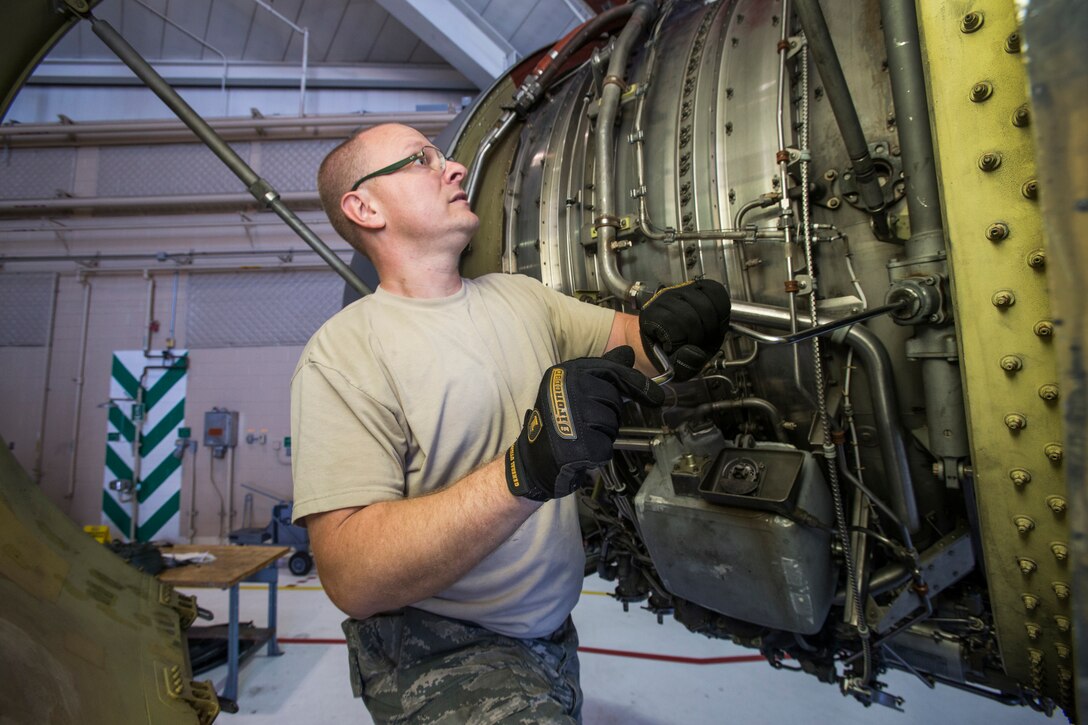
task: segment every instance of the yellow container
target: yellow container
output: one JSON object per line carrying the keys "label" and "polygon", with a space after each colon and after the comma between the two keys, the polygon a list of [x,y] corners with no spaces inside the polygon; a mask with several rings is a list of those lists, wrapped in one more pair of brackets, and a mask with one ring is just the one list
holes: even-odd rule
{"label": "yellow container", "polygon": [[108,543],[110,539],[109,527],[105,525],[85,525],[82,529],[98,542],[104,544]]}

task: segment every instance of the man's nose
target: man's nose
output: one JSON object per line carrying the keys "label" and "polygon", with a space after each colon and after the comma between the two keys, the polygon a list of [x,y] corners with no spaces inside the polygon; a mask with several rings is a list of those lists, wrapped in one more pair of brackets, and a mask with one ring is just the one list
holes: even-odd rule
{"label": "man's nose", "polygon": [[445,174],[446,180],[450,183],[457,183],[467,175],[467,168],[462,164],[452,159],[447,159]]}

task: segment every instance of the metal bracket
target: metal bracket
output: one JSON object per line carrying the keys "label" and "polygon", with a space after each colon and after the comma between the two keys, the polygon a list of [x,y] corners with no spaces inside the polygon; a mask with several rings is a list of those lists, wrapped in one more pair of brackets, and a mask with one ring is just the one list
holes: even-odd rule
{"label": "metal bracket", "polygon": [[803,48],[807,47],[807,39],[803,33],[794,36],[790,36],[788,40],[789,48],[786,55],[787,59],[791,58],[799,53]]}

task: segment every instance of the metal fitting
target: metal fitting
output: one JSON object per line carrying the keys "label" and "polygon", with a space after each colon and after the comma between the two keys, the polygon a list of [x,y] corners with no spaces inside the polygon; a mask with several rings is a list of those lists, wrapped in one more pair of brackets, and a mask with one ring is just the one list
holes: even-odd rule
{"label": "metal fitting", "polygon": [[1052,322],[1048,320],[1043,320],[1036,323],[1033,328],[1033,333],[1039,337],[1048,338],[1052,336],[1054,331],[1054,327]]}
{"label": "metal fitting", "polygon": [[984,23],[984,16],[982,12],[978,11],[973,11],[964,15],[961,21],[960,28],[962,33],[972,33],[981,28]]}
{"label": "metal fitting", "polygon": [[1010,290],[999,290],[992,295],[991,301],[994,306],[998,308],[1007,308],[1013,306],[1015,303],[1015,294]]}
{"label": "metal fitting", "polygon": [[1016,372],[1022,369],[1023,365],[1022,358],[1016,355],[1005,355],[1000,360],[999,364],[1002,369],[1007,372]]}
{"label": "metal fitting", "polygon": [[1003,222],[995,222],[988,227],[986,231],[986,236],[988,240],[995,243],[1002,241],[1008,237],[1010,230],[1007,224]]}
{"label": "metal fitting", "polygon": [[1056,495],[1052,495],[1046,498],[1046,503],[1053,513],[1057,515],[1063,514],[1066,510],[1067,506],[1065,499],[1063,497]]}
{"label": "metal fitting", "polygon": [[1030,126],[1030,112],[1028,107],[1026,104],[1017,108],[1012,115],[1012,123],[1015,127],[1024,128]]}
{"label": "metal fitting", "polygon": [[1061,600],[1065,600],[1069,598],[1071,594],[1071,589],[1067,583],[1061,582],[1053,582],[1052,588],[1056,595]]}
{"label": "metal fitting", "polygon": [[1017,32],[1013,32],[1005,39],[1004,48],[1005,52],[1010,53],[1019,53],[1021,49],[1021,43],[1019,34]]}
{"label": "metal fitting", "polygon": [[1071,622],[1069,618],[1057,614],[1054,618],[1055,625],[1060,632],[1069,632],[1071,628]]}
{"label": "metal fitting", "polygon": [[1005,425],[1012,431],[1017,431],[1022,430],[1027,427],[1027,419],[1023,414],[1017,413],[1009,413],[1004,418]]}
{"label": "metal fitting", "polygon": [[1058,400],[1060,393],[1058,385],[1051,383],[1039,386],[1038,392],[1039,396],[1045,401],[1052,402]]}
{"label": "metal fitting", "polygon": [[602,82],[602,87],[609,85],[614,85],[618,86],[621,92],[627,90],[627,85],[621,77],[614,75],[607,75]]}
{"label": "metal fitting", "polygon": [[1059,658],[1062,659],[1067,659],[1071,652],[1069,646],[1061,643],[1055,643],[1055,649]]}
{"label": "metal fitting", "polygon": [[1057,561],[1062,562],[1066,561],[1068,559],[1069,551],[1068,546],[1064,543],[1060,542],[1051,543],[1051,550]]}
{"label": "metal fitting", "polygon": [[1021,594],[1021,598],[1026,610],[1031,611],[1035,610],[1039,604],[1039,599],[1035,596],[1028,593]]}
{"label": "metal fitting", "polygon": [[1030,251],[1026,258],[1028,266],[1034,269],[1041,269],[1045,267],[1046,257],[1045,250],[1038,248]]}
{"label": "metal fitting", "polygon": [[1044,448],[1044,452],[1047,458],[1053,463],[1060,463],[1063,458],[1063,449],[1061,444],[1055,443],[1048,443]]}
{"label": "metal fitting", "polygon": [[1032,640],[1036,640],[1042,632],[1042,628],[1038,625],[1033,623],[1026,623],[1025,627],[1028,638]]}
{"label": "metal fitting", "polygon": [[981,155],[978,161],[978,165],[981,170],[985,172],[990,172],[999,168],[1002,162],[1002,157],[1000,153],[995,151],[987,152]]}
{"label": "metal fitting", "polygon": [[1026,199],[1035,200],[1038,198],[1038,184],[1036,179],[1030,179],[1022,185],[1021,192]]}
{"label": "metal fitting", "polygon": [[1021,515],[1014,517],[1013,522],[1020,534],[1023,535],[1027,534],[1035,528],[1035,522],[1029,517]]}
{"label": "metal fitting", "polygon": [[1032,478],[1031,474],[1026,469],[1020,468],[1010,469],[1009,476],[1015,486],[1022,487],[1031,482]]}
{"label": "metal fitting", "polygon": [[972,86],[969,96],[971,101],[977,103],[985,101],[991,97],[993,93],[993,86],[991,82],[987,81],[980,81]]}
{"label": "metal fitting", "polygon": [[1017,560],[1020,570],[1025,575],[1029,575],[1035,572],[1038,568],[1036,562],[1029,558],[1019,557]]}

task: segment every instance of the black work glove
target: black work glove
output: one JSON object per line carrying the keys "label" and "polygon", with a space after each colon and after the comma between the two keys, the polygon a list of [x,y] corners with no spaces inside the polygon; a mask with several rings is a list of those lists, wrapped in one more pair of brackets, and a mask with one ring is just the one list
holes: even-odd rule
{"label": "black work glove", "polygon": [[624,396],[649,405],[660,406],[664,398],[663,390],[631,366],[635,358],[632,348],[621,345],[599,358],[581,358],[556,365],[546,371],[541,382],[534,408],[526,413],[523,431],[505,455],[505,471],[508,487],[514,495],[541,502],[565,496],[588,481],[588,470],[606,464],[612,457]]}
{"label": "black work glove", "polygon": [[729,293],[722,284],[709,278],[660,289],[644,306],[639,316],[640,335],[645,353],[656,366],[660,365],[652,349],[655,344],[667,355],[674,368],[676,381],[682,381],[693,377],[720,348],[729,325],[730,303]]}

